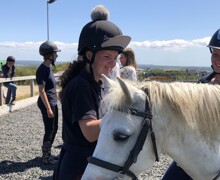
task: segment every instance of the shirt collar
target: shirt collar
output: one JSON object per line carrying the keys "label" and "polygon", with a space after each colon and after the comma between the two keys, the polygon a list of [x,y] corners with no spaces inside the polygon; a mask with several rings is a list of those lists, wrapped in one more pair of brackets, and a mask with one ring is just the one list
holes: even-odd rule
{"label": "shirt collar", "polygon": [[100,79],[98,82],[94,80],[94,79],[89,72],[88,72],[84,69],[80,72],[80,76],[88,81],[97,89],[101,91],[101,86],[102,82]]}

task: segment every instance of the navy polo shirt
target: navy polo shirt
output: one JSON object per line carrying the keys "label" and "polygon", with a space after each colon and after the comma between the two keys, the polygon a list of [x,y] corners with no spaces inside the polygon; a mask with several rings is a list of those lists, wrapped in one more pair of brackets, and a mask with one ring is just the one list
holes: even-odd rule
{"label": "navy polo shirt", "polygon": [[[12,66],[12,72],[10,77],[8,77],[7,73],[8,73],[10,69],[7,65],[8,64],[6,64],[2,66],[3,77],[6,78],[13,78],[15,74],[15,66]],[[8,84],[13,83],[15,82],[12,81],[10,82],[4,82],[3,85],[7,86]]]}
{"label": "navy polo shirt", "polygon": [[[56,83],[52,70],[51,66],[46,66],[43,64],[41,64],[38,68],[36,72],[36,81],[38,85],[43,85],[45,86],[45,90],[49,103],[53,106],[57,105],[56,90]],[[42,101],[39,95],[38,101]]]}
{"label": "navy polo shirt", "polygon": [[101,87],[99,83],[95,81],[89,73],[84,70],[82,70],[79,75],[73,78],[66,86],[63,91],[62,106],[63,123],[62,136],[64,143],[62,147],[59,163],[60,169],[59,173],[59,177],[62,177],[64,179],[71,179],[75,176],[82,175],[88,163],[87,158],[92,155],[96,146],[96,141],[91,143],[84,137],[79,126],[79,121],[90,119],[98,119],[102,118],[100,109],[101,97]]}
{"label": "navy polo shirt", "polygon": [[10,78],[14,77],[15,71],[15,66],[12,66],[12,72],[10,77],[8,77],[7,73],[8,73],[10,69],[7,65],[8,64],[6,64],[2,66],[3,77],[6,78]]}
{"label": "navy polo shirt", "polygon": [[80,74],[71,80],[67,85],[64,90],[62,101],[63,126],[63,130],[62,135],[64,143],[82,147],[90,147],[95,148],[96,142],[91,143],[86,140],[82,133],[78,123],[79,120],[96,119],[100,119],[99,107],[101,100],[101,89],[100,84],[93,79],[89,73],[83,70]]}

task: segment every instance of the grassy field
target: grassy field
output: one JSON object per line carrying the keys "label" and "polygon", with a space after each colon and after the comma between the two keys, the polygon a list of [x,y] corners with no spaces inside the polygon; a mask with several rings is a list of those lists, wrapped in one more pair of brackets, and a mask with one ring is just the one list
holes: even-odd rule
{"label": "grassy field", "polygon": [[[26,98],[30,97],[30,86],[28,85],[18,85],[17,88],[17,100],[25,99]],[[34,87],[34,95],[38,95],[39,94],[38,91],[38,87],[36,84]]]}

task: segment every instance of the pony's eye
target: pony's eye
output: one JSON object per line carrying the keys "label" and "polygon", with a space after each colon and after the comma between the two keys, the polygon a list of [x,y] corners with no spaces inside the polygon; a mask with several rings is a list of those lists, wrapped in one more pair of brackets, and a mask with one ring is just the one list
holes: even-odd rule
{"label": "pony's eye", "polygon": [[115,141],[123,141],[127,140],[130,136],[127,134],[120,132],[115,132],[117,131],[113,132],[113,137]]}

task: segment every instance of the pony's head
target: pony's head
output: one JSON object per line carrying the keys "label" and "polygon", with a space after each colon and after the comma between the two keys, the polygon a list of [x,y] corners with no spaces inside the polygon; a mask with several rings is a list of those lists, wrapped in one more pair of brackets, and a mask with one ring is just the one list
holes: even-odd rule
{"label": "pony's head", "polygon": [[[101,130],[96,148],[94,152],[93,157],[103,161],[107,162],[108,165],[104,165],[104,168],[99,166],[92,163],[89,163],[83,176],[83,179],[97,179],[102,180],[113,179],[118,177],[119,173],[111,169],[112,168],[116,170],[116,171],[121,170],[126,167],[126,161],[128,163],[129,156],[136,143],[142,128],[144,119],[146,119],[145,115],[142,115],[129,112],[132,109],[138,110],[138,113],[145,112],[146,100],[149,107],[149,102],[147,94],[143,91],[133,86],[118,78],[118,82],[112,81],[105,77],[103,77],[104,82],[109,85],[109,91],[104,100],[104,101],[107,106],[108,112],[104,117],[101,122]],[[135,158],[131,161],[134,161],[129,169],[137,175],[144,171],[152,166],[155,160],[155,155],[153,150],[151,138],[149,134],[146,139],[147,140],[143,139],[145,144],[139,154],[134,155]],[[110,170],[105,166],[111,166]]]}

